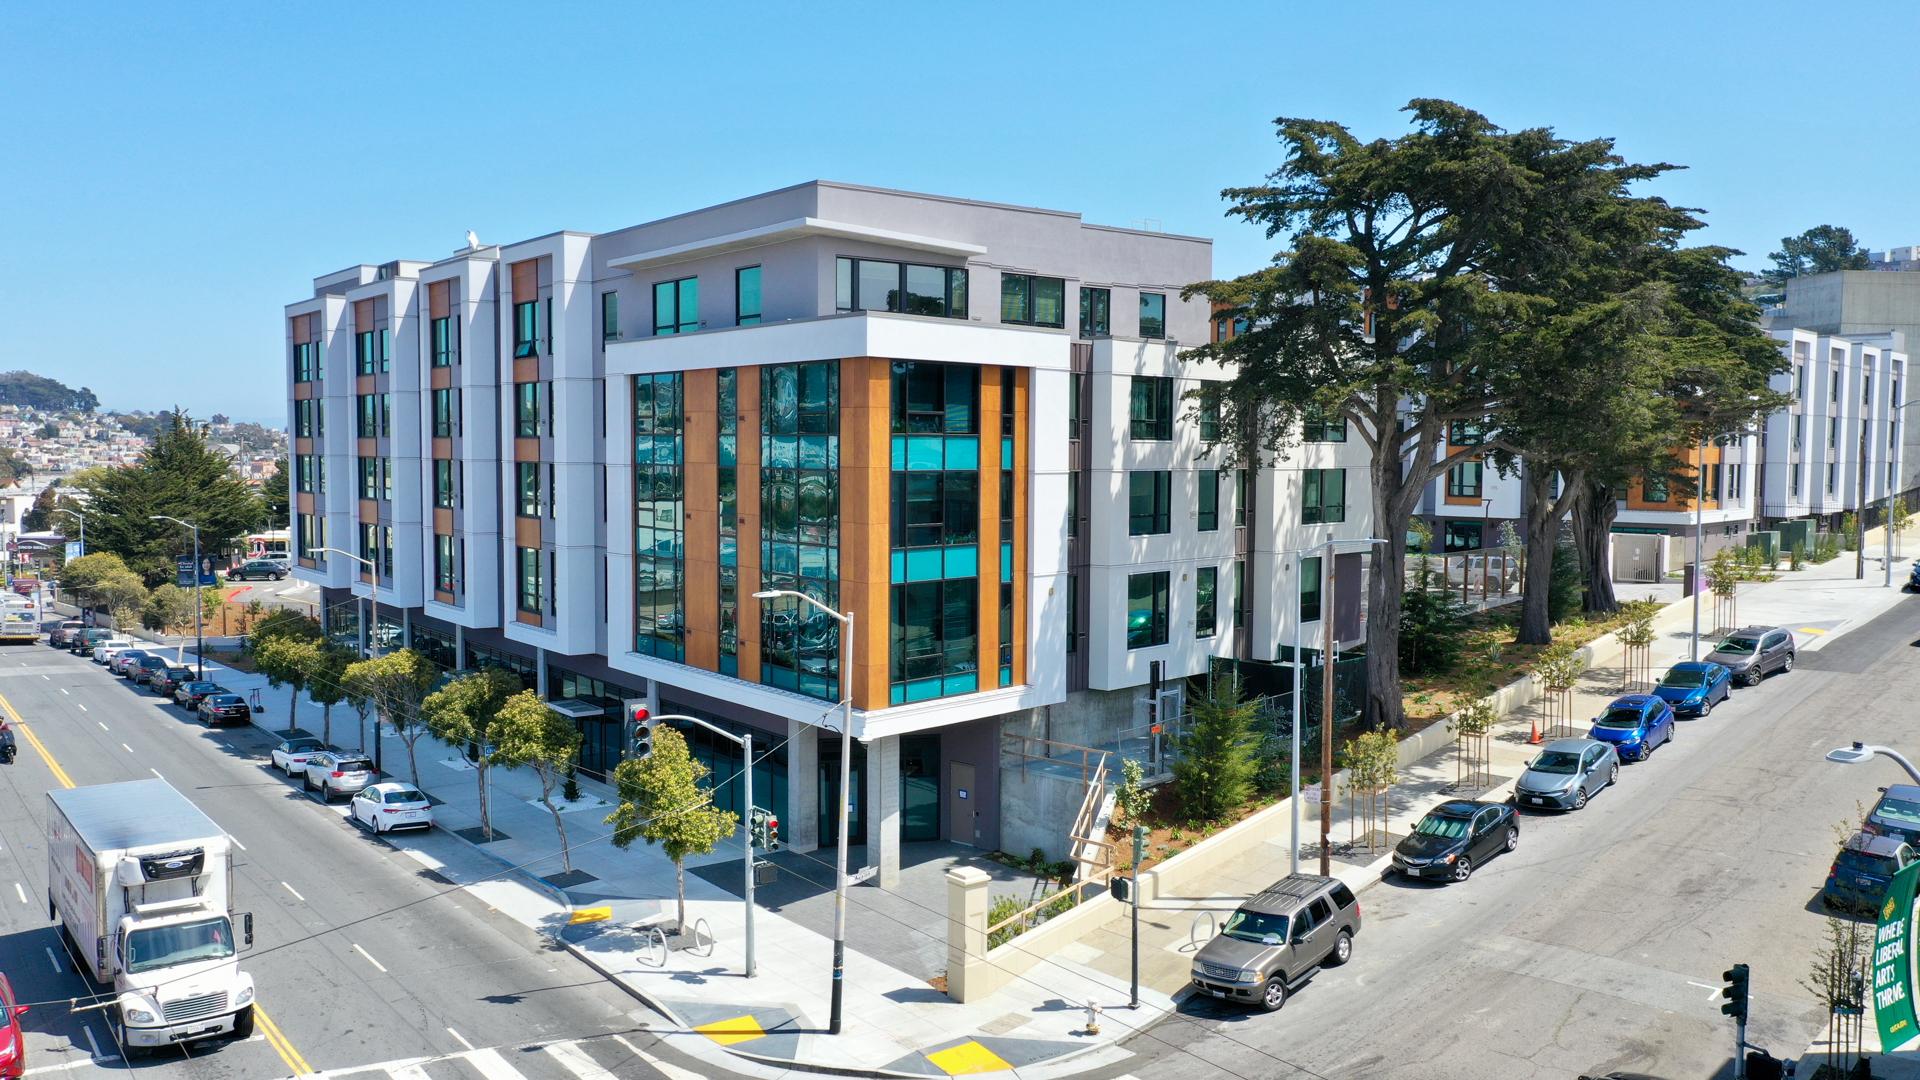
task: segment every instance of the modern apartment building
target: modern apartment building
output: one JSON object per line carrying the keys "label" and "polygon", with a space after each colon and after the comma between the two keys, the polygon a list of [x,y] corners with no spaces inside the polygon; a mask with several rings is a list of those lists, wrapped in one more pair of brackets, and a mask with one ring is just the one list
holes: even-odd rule
{"label": "modern apartment building", "polygon": [[1793,405],[1767,418],[1762,515],[1770,522],[1811,516],[1820,520],[1821,528],[1836,528],[1843,513],[1874,505],[1901,490],[1905,453],[1903,412],[1907,358],[1903,333],[1831,334],[1790,327],[1771,331],[1787,352],[1792,368],[1774,377],[1773,389],[1793,395]]}
{"label": "modern apartment building", "polygon": [[[321,585],[335,632],[411,644],[448,669],[504,666],[581,725],[583,771],[604,775],[625,751],[621,702],[644,698],[656,714],[689,714],[757,735],[756,800],[780,817],[784,841],[804,851],[831,837],[839,770],[838,701],[853,699],[852,832],[889,885],[904,843],[925,840],[1063,851],[1067,826],[1051,798],[1003,786],[1003,742],[1024,762],[1116,741],[1142,721],[1151,663],[1170,680],[1205,672],[1213,659],[1275,660],[1301,614],[1318,626],[1317,577],[1300,597],[1289,552],[1332,536],[1367,536],[1364,444],[1330,429],[1284,463],[1230,463],[1189,391],[1227,373],[1181,359],[1211,328],[1205,301],[1181,299],[1180,288],[1213,274],[1208,240],[1092,225],[1073,214],[816,181],[608,233],[559,233],[428,261],[359,266],[315,280],[313,297],[286,307],[298,576]],[[687,738],[716,772],[718,802],[738,810],[737,751],[693,728]],[[843,670],[839,622],[807,606],[752,594],[796,589],[854,617],[854,656]],[[319,548],[349,549],[378,564],[375,575]],[[1338,591],[1357,598],[1361,575],[1349,573]]]}

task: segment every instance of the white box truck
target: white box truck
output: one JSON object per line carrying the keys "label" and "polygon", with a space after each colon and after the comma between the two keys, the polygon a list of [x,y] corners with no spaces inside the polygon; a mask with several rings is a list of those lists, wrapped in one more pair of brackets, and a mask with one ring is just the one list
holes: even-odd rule
{"label": "white box truck", "polygon": [[252,916],[232,913],[232,843],[224,831],[168,783],[158,778],[51,791],[48,830],[50,916],[60,921],[78,958],[96,982],[112,987],[111,1016],[126,1052],[230,1034],[243,1039],[252,1034],[254,989],[251,977],[239,969],[236,953],[252,944]]}

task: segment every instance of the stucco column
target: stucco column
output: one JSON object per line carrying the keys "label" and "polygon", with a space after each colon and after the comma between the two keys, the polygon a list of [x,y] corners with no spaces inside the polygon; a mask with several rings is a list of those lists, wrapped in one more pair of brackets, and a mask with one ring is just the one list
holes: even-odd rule
{"label": "stucco column", "polygon": [[866,753],[865,763],[866,795],[864,806],[868,864],[877,867],[876,883],[883,889],[897,888],[899,880],[900,858],[900,801],[899,736],[889,736],[864,742]]}
{"label": "stucco column", "polygon": [[962,1003],[983,998],[993,990],[981,977],[986,974],[987,924],[990,878],[983,870],[960,865],[946,871],[948,907],[948,947],[947,996]]}
{"label": "stucco column", "polygon": [[819,791],[818,758],[818,728],[799,720],[788,719],[787,778],[788,801],[785,815],[781,823],[784,845],[795,852],[810,852],[818,849]]}
{"label": "stucco column", "polygon": [[546,660],[546,649],[536,646],[535,664],[536,668],[536,681],[535,692],[537,697],[542,700],[548,700],[548,670]]}
{"label": "stucco column", "polygon": [[454,623],[454,671],[464,671],[466,666],[465,657],[465,628],[463,624]]}

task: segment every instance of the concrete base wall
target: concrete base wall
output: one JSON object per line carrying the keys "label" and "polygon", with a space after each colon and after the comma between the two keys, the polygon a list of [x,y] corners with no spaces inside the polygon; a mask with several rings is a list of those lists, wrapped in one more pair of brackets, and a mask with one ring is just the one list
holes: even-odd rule
{"label": "concrete base wall", "polygon": [[1006,731],[1063,743],[1094,746],[1114,741],[1122,732],[1139,724],[1138,703],[1146,695],[1144,686],[1116,691],[1088,690],[1070,693],[1065,702],[1028,710],[1024,713],[1006,717]]}
{"label": "concrete base wall", "polygon": [[1075,776],[1069,777],[1007,763],[999,769],[1000,848],[1021,857],[1038,847],[1051,861],[1068,858],[1068,837],[1085,797],[1087,787]]}

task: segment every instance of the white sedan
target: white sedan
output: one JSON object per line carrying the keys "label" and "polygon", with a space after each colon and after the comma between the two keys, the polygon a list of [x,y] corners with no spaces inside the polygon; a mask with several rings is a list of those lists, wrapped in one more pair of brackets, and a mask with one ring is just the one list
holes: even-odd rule
{"label": "white sedan", "polygon": [[312,754],[325,748],[325,744],[317,738],[305,735],[287,735],[273,748],[270,755],[272,766],[290,777],[298,770],[304,772],[307,760]]}
{"label": "white sedan", "polygon": [[398,782],[384,782],[368,786],[355,795],[349,805],[350,818],[377,834],[404,828],[432,829],[433,821],[431,803],[425,794],[409,784]]}

